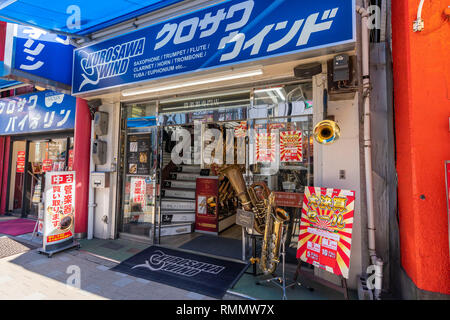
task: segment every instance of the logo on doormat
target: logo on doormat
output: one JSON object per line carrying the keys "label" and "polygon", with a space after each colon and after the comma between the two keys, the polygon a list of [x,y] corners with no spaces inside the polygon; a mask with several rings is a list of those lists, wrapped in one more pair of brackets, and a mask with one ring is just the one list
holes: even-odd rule
{"label": "logo on doormat", "polygon": [[144,264],[135,265],[132,269],[139,268],[147,268],[152,271],[164,271],[169,272],[188,277],[192,277],[197,275],[202,272],[205,272],[211,274],[216,275],[223,271],[225,267],[189,259],[184,258],[172,255],[166,255],[162,250],[158,250],[147,259]]}

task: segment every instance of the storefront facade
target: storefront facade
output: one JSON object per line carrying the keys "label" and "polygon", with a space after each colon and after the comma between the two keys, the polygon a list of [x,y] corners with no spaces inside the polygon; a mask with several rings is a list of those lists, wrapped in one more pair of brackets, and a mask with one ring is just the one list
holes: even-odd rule
{"label": "storefront facade", "polygon": [[[89,109],[82,107],[83,102],[79,99],[65,94],[47,90],[0,99],[0,136],[1,150],[0,154],[2,165],[0,175],[2,183],[2,195],[0,201],[0,214],[12,214],[17,216],[38,219],[40,210],[43,210],[45,178],[45,172],[79,171],[81,180],[88,178],[88,167],[83,159],[89,159],[89,150],[83,146],[83,139],[89,142],[90,136],[77,135],[75,128],[87,129],[85,116],[90,117]],[[87,188],[79,184],[76,191],[81,200],[80,204],[74,211],[78,213],[76,233],[81,237],[85,232],[87,220],[84,218],[87,206]]]}
{"label": "storefront facade", "polygon": [[[223,164],[237,163],[242,166],[247,184],[264,181],[272,191],[296,193],[301,200],[306,186],[317,186],[355,191],[355,196],[349,283],[349,287],[356,288],[358,275],[365,271],[367,255],[364,183],[362,176],[363,160],[360,151],[363,144],[360,126],[362,95],[355,83],[360,80],[358,26],[355,3],[330,1],[299,3],[240,0],[207,6],[206,2],[194,10],[188,4],[148,27],[77,49],[74,55],[73,95],[92,101],[102,99],[97,112],[102,112],[105,123],[96,133],[94,143],[107,148],[95,152],[92,170],[101,177],[92,197],[92,232],[94,237],[106,239],[119,237],[170,246],[178,246],[199,231],[215,234],[233,234],[234,201],[227,198],[228,186],[220,184],[216,168]],[[332,144],[324,145],[314,142],[313,127],[327,116],[333,116],[340,128],[340,138]],[[295,139],[296,152],[287,152],[282,143],[270,144],[271,139]],[[205,215],[211,212],[212,219],[198,219],[198,200],[205,196]],[[345,77],[339,81],[334,61],[347,61],[343,68]],[[291,228],[292,248],[297,246],[298,232],[294,223]],[[317,269],[315,274],[333,281],[339,281],[326,271]],[[217,196],[213,206],[208,201],[210,195]],[[235,150],[227,160],[227,146]],[[291,214],[299,219],[299,210],[292,209]],[[260,139],[265,139],[265,148],[261,148]],[[228,131],[233,134],[231,141],[227,137]],[[211,141],[222,141],[219,147]],[[224,209],[215,211],[215,204]]]}

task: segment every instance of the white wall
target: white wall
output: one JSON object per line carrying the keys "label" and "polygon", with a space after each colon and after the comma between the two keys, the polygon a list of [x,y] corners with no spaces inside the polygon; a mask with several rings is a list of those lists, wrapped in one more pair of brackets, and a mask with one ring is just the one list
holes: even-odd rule
{"label": "white wall", "polygon": [[103,171],[110,172],[110,188],[98,188],[95,189],[95,202],[96,204],[94,218],[94,237],[102,239],[110,239],[114,238],[116,206],[116,195],[117,167],[118,156],[117,154],[119,133],[120,115],[120,103],[105,103],[99,107],[99,111],[107,112],[109,116],[108,134],[104,136],[98,136],[97,139],[107,142],[107,150],[106,163],[103,165],[95,165],[95,171]]}
{"label": "white wall", "polygon": [[[336,142],[330,145],[321,145],[315,142],[314,145],[314,183],[316,187],[336,188],[356,191],[355,209],[350,263],[349,278],[347,282],[350,288],[357,288],[357,275],[361,273],[362,266],[361,251],[361,191],[360,162],[359,129],[359,121],[358,94],[355,94],[354,100],[332,101],[328,100],[328,115],[333,115],[341,130],[341,136]],[[326,86],[325,82],[326,74],[314,77],[314,86],[313,90],[314,100],[314,110],[313,121],[314,125],[323,119],[323,90]],[[339,278],[325,271],[316,268],[315,274],[335,283],[340,284]],[[339,174],[340,170],[345,170],[345,179],[340,179]]]}

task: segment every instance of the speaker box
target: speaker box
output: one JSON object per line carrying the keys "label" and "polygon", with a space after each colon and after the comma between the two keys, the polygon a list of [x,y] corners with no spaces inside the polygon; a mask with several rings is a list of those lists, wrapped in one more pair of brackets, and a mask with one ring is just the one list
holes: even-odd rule
{"label": "speaker box", "polygon": [[320,63],[312,63],[310,64],[300,65],[294,68],[294,76],[299,79],[308,79],[315,75],[320,74],[322,71],[322,64]]}

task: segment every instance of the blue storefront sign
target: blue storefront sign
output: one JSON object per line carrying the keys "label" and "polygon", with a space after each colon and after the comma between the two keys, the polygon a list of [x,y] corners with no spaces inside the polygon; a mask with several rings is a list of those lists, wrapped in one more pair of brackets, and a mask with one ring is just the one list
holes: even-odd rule
{"label": "blue storefront sign", "polygon": [[355,41],[355,0],[230,0],[203,9],[83,48],[74,51],[74,68],[72,86],[72,93],[77,94],[94,91],[192,72],[301,52],[351,43]]}
{"label": "blue storefront sign", "polygon": [[0,76],[11,79],[27,79],[44,86],[48,84],[55,87],[68,90],[71,84],[72,80],[73,51],[75,47],[69,43],[69,39],[65,36],[56,35],[43,30],[32,27],[8,23],[8,29],[6,41],[13,45],[6,45],[5,59],[5,63],[0,71]]}
{"label": "blue storefront sign", "polygon": [[11,135],[73,129],[75,124],[75,116],[76,98],[68,95],[52,91],[44,91],[29,94],[0,99],[0,135]]}
{"label": "blue storefront sign", "polygon": [[13,54],[14,60],[13,66],[17,69],[38,76],[69,85],[71,85],[71,76],[74,45],[69,44],[69,39],[65,36],[56,35],[42,30],[30,27],[18,25],[16,34],[14,38],[14,43],[15,49]]}

